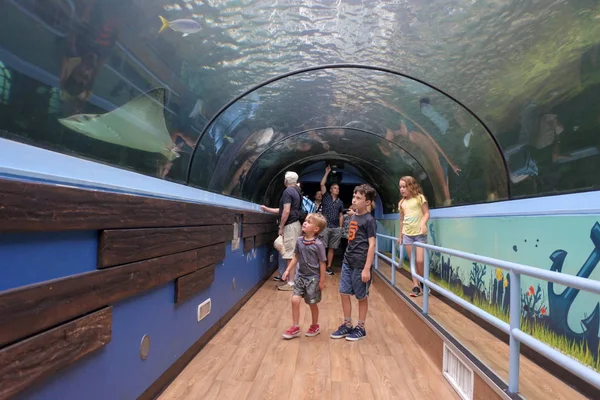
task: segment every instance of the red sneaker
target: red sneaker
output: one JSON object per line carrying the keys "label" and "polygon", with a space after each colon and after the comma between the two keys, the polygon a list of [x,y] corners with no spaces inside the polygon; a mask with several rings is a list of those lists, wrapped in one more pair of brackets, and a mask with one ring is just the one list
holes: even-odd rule
{"label": "red sneaker", "polygon": [[299,336],[300,334],[300,328],[296,326],[297,327],[292,326],[285,332],[284,332],[282,336],[286,339],[291,339]]}
{"label": "red sneaker", "polygon": [[318,335],[320,332],[320,328],[318,324],[316,325],[311,325],[307,332],[306,331],[305,336],[313,337],[314,336]]}

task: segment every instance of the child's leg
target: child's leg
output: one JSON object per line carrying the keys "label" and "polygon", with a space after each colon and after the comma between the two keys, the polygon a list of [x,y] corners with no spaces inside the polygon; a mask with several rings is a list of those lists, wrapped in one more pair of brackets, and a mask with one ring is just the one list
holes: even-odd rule
{"label": "child's leg", "polygon": [[309,306],[310,308],[312,321],[312,325],[318,325],[319,313],[319,309],[317,304],[310,304]]}
{"label": "child's leg", "polygon": [[349,266],[347,264],[343,264],[341,273],[340,282],[340,291],[342,308],[344,319],[344,325],[352,327],[351,317],[352,313],[352,308],[350,296],[354,294],[352,282],[353,269]]}
{"label": "child's leg", "polygon": [[345,294],[341,294],[341,298],[342,308],[344,320],[344,324],[351,326],[352,326],[351,320],[352,310],[351,300],[350,295]]}
{"label": "child's leg", "polygon": [[293,326],[299,326],[300,310],[300,303],[302,298],[301,296],[293,295],[291,300],[292,306],[292,312]]}
{"label": "child's leg", "polygon": [[[416,247],[416,268],[418,275],[422,276],[423,278],[424,272],[424,248],[420,247]],[[418,280],[414,279],[415,286],[417,286],[421,283]]]}
{"label": "child's leg", "polygon": [[[404,244],[405,249],[407,256],[409,259],[409,261],[412,261],[411,257],[412,255],[412,249],[413,245],[411,244]],[[419,284],[418,280],[413,276],[412,278],[414,287],[415,286],[418,286]],[[419,249],[417,247],[417,256],[416,260],[418,260],[418,253]],[[416,267],[418,274],[418,263]]]}
{"label": "child's leg", "polygon": [[321,301],[321,292],[319,288],[319,278],[316,277],[311,279],[310,285],[308,287],[305,297],[305,302],[309,305],[311,312],[312,323],[305,335],[310,337],[318,335],[320,332],[320,328],[318,324],[319,314],[319,309],[317,304]]}
{"label": "child's leg", "polygon": [[302,279],[297,279],[293,287],[293,294],[291,299],[292,311],[292,318],[293,322],[291,327],[287,330],[286,330],[282,336],[286,339],[291,339],[299,336],[300,334],[299,322],[300,314],[300,303],[304,295],[305,288]]}
{"label": "child's leg", "polygon": [[344,319],[343,324],[334,332],[330,335],[332,339],[337,339],[346,337],[351,333],[353,328],[352,326],[351,315],[352,309],[350,296],[354,294],[352,286],[352,268],[345,264],[343,264],[340,279],[340,285],[339,289]]}
{"label": "child's leg", "polygon": [[363,298],[363,299],[358,301],[359,307],[359,317],[358,326],[363,328],[364,330],[368,309],[368,297]]}
{"label": "child's leg", "polygon": [[359,316],[357,325],[350,335],[345,338],[350,341],[356,341],[366,337],[365,322],[368,310],[368,298],[371,279],[367,282],[362,282],[362,270],[358,269],[353,273],[353,288],[359,303]]}

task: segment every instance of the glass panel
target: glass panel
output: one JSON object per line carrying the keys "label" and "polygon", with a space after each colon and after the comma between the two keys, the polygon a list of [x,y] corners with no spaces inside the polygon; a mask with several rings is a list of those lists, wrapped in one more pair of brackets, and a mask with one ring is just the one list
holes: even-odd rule
{"label": "glass panel", "polygon": [[185,183],[192,148],[206,121],[187,118],[195,101],[169,68],[182,69],[165,51],[160,55],[153,53],[144,42],[144,32],[133,17],[139,14],[138,2],[114,0],[98,1],[57,1],[26,0],[22,1],[3,1],[0,6],[0,136],[156,176]]}
{"label": "glass panel", "polygon": [[[385,157],[378,148],[388,143],[384,138],[350,129],[323,129],[318,131],[310,131],[304,134],[295,135],[277,143],[263,153],[254,163],[237,187],[241,195],[258,202],[262,201],[264,195],[272,190],[277,193],[283,190],[283,176],[286,170],[293,170],[300,175],[315,162],[321,160],[332,162],[337,160],[344,161],[354,166],[365,180],[378,191],[384,206],[384,211],[390,212],[398,202],[398,176],[410,174],[426,181],[427,177],[420,165],[409,155],[395,145],[394,157]],[[339,150],[325,153],[323,147],[328,145]]]}
{"label": "glass panel", "polygon": [[[492,137],[476,119],[452,99],[421,83],[395,74],[373,70],[350,68],[338,68],[301,73],[271,83],[236,102],[214,121],[202,138],[192,168],[190,183],[229,195],[255,199],[280,170],[306,158],[326,159],[332,155],[349,156],[373,165],[386,174],[396,188],[398,179],[405,173],[418,174],[425,172],[433,187],[432,206],[465,204],[507,198],[507,180],[501,155]],[[393,209],[397,200],[396,196],[386,204]]]}
{"label": "glass panel", "polygon": [[[193,184],[213,188],[212,172],[219,163],[234,161],[237,150],[227,144],[230,138],[238,143],[257,130],[272,128],[277,136],[317,127],[347,125],[380,134],[402,132],[401,118],[410,132],[433,137],[447,156],[433,156],[434,149],[421,146],[416,159],[427,158],[437,165],[424,166],[433,182],[448,180],[442,194],[447,205],[505,198],[508,184],[516,197],[597,188],[600,183],[600,141],[597,134],[600,103],[600,3],[590,0],[534,1],[462,0],[383,2],[336,1],[302,2],[259,0],[190,0],[171,2],[160,0],[24,0],[0,2],[0,135],[171,180],[185,181],[194,142],[209,120],[230,100],[258,83],[307,66],[347,63],[382,66],[424,80],[465,104],[484,120],[503,147],[511,178],[503,177],[503,160],[487,157],[495,150],[481,126],[451,100],[415,82],[394,80],[384,74],[354,70],[342,80],[337,72],[305,74],[270,85],[221,117],[210,133],[222,142],[203,140],[197,156],[207,168],[195,167]],[[112,111],[136,120],[125,129],[122,121],[107,115]],[[472,131],[470,152],[456,150]],[[144,115],[154,116],[143,123],[136,122]],[[134,107],[126,104],[143,95]],[[456,176],[453,166],[462,169]]]}

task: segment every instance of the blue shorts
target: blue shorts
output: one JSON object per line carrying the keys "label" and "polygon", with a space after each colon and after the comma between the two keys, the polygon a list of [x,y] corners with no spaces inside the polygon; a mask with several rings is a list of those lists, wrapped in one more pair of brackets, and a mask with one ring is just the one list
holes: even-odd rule
{"label": "blue shorts", "polygon": [[427,235],[416,235],[412,236],[406,235],[402,235],[403,238],[402,243],[406,245],[411,245],[416,242],[421,243],[427,243]]}
{"label": "blue shorts", "polygon": [[346,264],[342,264],[342,269],[341,273],[339,290],[340,294],[350,295],[354,295],[358,300],[362,300],[368,297],[369,293],[369,289],[372,278],[367,282],[363,282],[361,276],[363,268],[353,268]]}

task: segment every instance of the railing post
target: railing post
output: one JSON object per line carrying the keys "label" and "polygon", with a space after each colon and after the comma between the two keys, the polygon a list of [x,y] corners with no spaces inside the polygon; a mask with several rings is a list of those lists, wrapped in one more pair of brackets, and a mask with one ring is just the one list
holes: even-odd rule
{"label": "railing post", "polygon": [[392,258],[391,269],[391,282],[394,287],[395,285],[395,279],[396,273],[395,268],[395,247],[396,243],[393,239],[392,242],[392,255],[391,260]]}
{"label": "railing post", "polygon": [[427,282],[429,278],[429,254],[427,249],[423,248],[424,254],[424,269],[423,276],[424,280],[423,285],[424,285],[423,290],[423,307],[422,309],[424,314],[428,314],[428,309],[429,293],[430,291]]}
{"label": "railing post", "polygon": [[374,264],[375,270],[378,270],[378,263],[379,255],[378,257],[379,250],[378,241],[379,243],[379,238],[376,234],[375,240],[376,238],[376,246],[375,251]]}
{"label": "railing post", "polygon": [[509,353],[509,393],[518,394],[519,386],[520,348],[520,342],[514,337],[512,333],[514,329],[520,329],[521,305],[521,295],[520,274],[510,271],[510,330]]}

